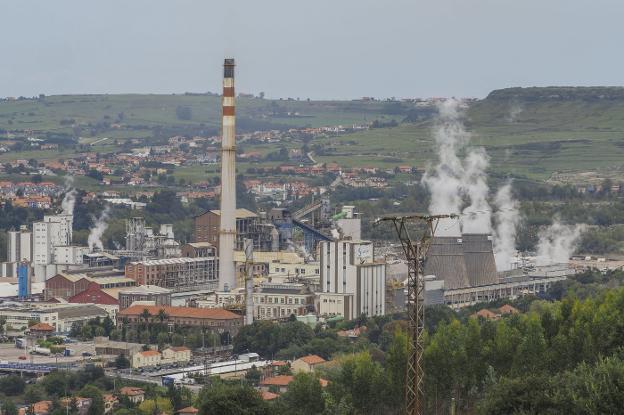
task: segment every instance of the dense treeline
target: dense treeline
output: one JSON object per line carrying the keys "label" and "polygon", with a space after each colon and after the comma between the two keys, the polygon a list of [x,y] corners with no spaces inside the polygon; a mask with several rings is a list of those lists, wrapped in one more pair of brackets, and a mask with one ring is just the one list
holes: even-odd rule
{"label": "dense treeline", "polygon": [[[624,281],[624,272],[587,272],[559,287],[551,294],[564,299],[552,302],[527,297],[513,303],[522,313],[495,320],[478,319],[470,315],[476,310],[488,306],[494,308],[503,304],[478,305],[457,313],[440,306],[427,309],[428,331],[424,360],[427,375],[425,380],[427,413],[449,413],[452,400],[459,413],[502,414],[581,413],[617,413],[624,387],[624,288],[611,289]],[[406,322],[398,315],[391,317],[360,319],[349,326],[366,326],[365,334],[355,341],[335,337],[335,329],[315,330],[263,322],[244,329],[234,343],[237,350],[255,347],[266,356],[287,355],[281,351],[295,349],[305,354],[314,352],[313,348],[305,347],[315,341],[331,339],[320,352],[325,358],[331,357],[340,364],[330,365],[316,374],[330,382],[314,399],[306,400],[303,394],[294,399],[298,387],[292,389],[275,403],[264,407],[259,413],[291,413],[328,414],[385,414],[400,413],[403,403],[403,386],[408,347],[405,331]],[[295,378],[315,394],[311,378],[299,375]]]}

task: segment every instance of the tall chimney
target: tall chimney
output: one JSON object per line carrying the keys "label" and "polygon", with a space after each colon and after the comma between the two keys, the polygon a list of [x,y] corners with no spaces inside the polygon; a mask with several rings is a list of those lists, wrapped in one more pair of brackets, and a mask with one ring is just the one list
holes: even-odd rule
{"label": "tall chimney", "polygon": [[235,158],[236,149],[235,142],[235,122],[234,59],[225,59],[224,66],[222,109],[222,136],[221,159],[221,195],[219,241],[219,289],[227,291],[235,288],[236,280],[234,261],[234,251],[236,235],[236,217],[235,213],[236,207]]}

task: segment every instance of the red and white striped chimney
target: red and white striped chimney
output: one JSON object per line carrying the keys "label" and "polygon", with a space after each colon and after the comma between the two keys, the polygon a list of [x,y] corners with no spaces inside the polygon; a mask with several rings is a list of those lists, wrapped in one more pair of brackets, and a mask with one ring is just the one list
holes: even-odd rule
{"label": "red and white striped chimney", "polygon": [[219,290],[230,290],[236,287],[236,278],[234,262],[234,254],[236,235],[236,188],[235,177],[236,173],[235,160],[236,151],[235,136],[235,106],[234,73],[235,64],[234,59],[225,59],[224,64],[223,92],[222,101],[222,133],[221,156],[221,204],[219,238]]}

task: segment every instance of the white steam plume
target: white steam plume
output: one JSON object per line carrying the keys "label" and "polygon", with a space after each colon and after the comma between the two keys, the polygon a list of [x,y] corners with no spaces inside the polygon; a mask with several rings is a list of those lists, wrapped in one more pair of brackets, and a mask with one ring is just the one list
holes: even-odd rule
{"label": "white steam plume", "polygon": [[[470,133],[465,130],[462,121],[462,102],[451,98],[438,106],[439,118],[434,130],[434,135],[439,161],[435,167],[427,171],[423,177],[422,182],[429,188],[431,195],[431,202],[429,208],[430,214],[438,214],[459,213],[463,204],[463,195],[470,198],[470,206],[464,210],[467,215],[463,221],[464,231],[469,232],[480,232],[485,233],[491,231],[489,208],[487,201],[488,189],[485,171],[488,165],[488,157],[483,149],[470,149],[464,161],[458,156],[458,152],[468,144],[470,139]],[[438,236],[460,236],[461,232],[458,221],[448,219],[440,221],[437,231]]]}
{"label": "white steam plume", "polygon": [[73,176],[66,176],[65,181],[65,188],[66,192],[61,204],[62,209],[62,213],[65,214],[73,215],[76,199],[76,191],[73,187],[74,180]]}
{"label": "white steam plume", "polygon": [[582,233],[585,229],[585,225],[580,224],[574,225],[566,225],[561,223],[559,218],[555,218],[553,224],[539,233],[539,240],[537,248],[537,256],[536,261],[537,265],[545,265],[561,263],[567,263],[577,247]]}
{"label": "white steam plume", "polygon": [[491,233],[491,215],[489,203],[487,201],[489,190],[487,183],[487,176],[485,171],[489,163],[489,159],[486,153],[481,147],[470,152],[465,159],[464,190],[469,197],[471,202],[469,206],[464,209],[463,214],[462,227],[464,233]]}
{"label": "white steam plume", "polygon": [[109,218],[110,209],[107,205],[95,222],[93,227],[90,230],[88,238],[88,245],[90,250],[92,251],[96,248],[103,251],[103,244],[101,239],[108,226],[107,222]]}
{"label": "white steam plume", "polygon": [[516,254],[515,241],[517,229],[521,219],[519,208],[519,203],[513,197],[511,190],[511,180],[497,191],[494,202],[498,210],[495,216],[496,227],[493,236],[495,261],[497,270],[501,271],[510,270],[512,267],[511,261]]}

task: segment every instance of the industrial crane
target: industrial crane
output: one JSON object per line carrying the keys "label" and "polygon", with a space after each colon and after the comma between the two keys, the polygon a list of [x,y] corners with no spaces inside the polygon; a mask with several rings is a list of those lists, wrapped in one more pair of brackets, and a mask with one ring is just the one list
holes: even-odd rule
{"label": "industrial crane", "polygon": [[[407,299],[407,309],[409,329],[409,337],[410,347],[406,371],[405,402],[407,415],[424,415],[424,369],[422,363],[424,348],[424,331],[425,313],[424,290],[424,276],[422,271],[426,257],[440,219],[457,218],[455,214],[435,215],[405,214],[407,215],[386,215],[376,219],[375,224],[387,221],[392,222],[397,233],[407,260],[408,266]],[[412,239],[408,227],[409,222],[415,225],[420,223],[426,225],[420,238]]]}

